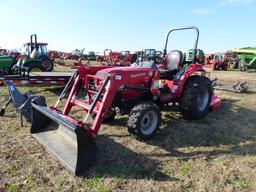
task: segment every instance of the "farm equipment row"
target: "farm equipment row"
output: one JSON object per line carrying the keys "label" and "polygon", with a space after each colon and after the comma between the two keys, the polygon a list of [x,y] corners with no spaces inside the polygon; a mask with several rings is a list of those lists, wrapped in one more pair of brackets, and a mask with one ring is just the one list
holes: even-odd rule
{"label": "farm equipment row", "polygon": [[128,51],[114,52],[110,49],[105,49],[104,52],[104,56],[101,61],[103,65],[112,66],[129,66],[137,60],[137,54],[132,54]]}
{"label": "farm equipment row", "polygon": [[[129,115],[127,123],[128,131],[139,139],[151,139],[158,131],[161,124],[161,111],[166,104],[171,103],[179,103],[179,107],[182,115],[186,118],[191,119],[196,119],[203,118],[208,112],[217,110],[220,105],[220,99],[213,92],[212,84],[197,57],[197,47],[199,35],[199,30],[195,27],[173,28],[167,33],[165,46],[161,63],[161,65],[152,60],[143,61],[132,67],[94,66],[81,66],[77,67],[77,71],[73,74],[54,106],[46,107],[45,100],[41,98],[38,102],[29,101],[28,110],[32,110],[31,115],[32,124],[30,130],[33,137],[40,143],[64,165],[68,169],[76,175],[81,175],[96,158],[97,150],[96,144],[94,138],[97,134],[103,122],[114,120],[117,111],[125,115]],[[190,64],[185,61],[185,56],[181,51],[173,50],[167,53],[167,48],[169,36],[172,32],[182,30],[194,30],[197,34]],[[74,108],[81,108],[84,113],[74,117],[73,112]],[[62,111],[59,104],[67,94],[69,90],[69,94]],[[22,105],[25,103],[24,98],[30,98],[29,94],[16,94],[23,98]],[[13,86],[10,82],[6,81],[10,91]],[[16,102],[15,94],[11,99]],[[12,91],[8,92],[12,95]]]}
{"label": "farm equipment row", "polygon": [[77,60],[82,59],[90,61],[97,61],[97,57],[96,53],[92,51],[88,52],[88,54],[84,54],[84,49],[80,50],[77,49],[75,50],[71,53],[67,53],[58,51],[54,51],[54,50],[49,51],[49,56],[53,59],[59,59],[68,60],[66,59]]}

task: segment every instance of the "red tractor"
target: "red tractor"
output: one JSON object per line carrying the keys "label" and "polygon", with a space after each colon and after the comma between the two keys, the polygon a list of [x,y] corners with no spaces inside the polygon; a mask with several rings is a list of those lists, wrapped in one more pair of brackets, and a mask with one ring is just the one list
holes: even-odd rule
{"label": "red tractor", "polygon": [[[171,103],[178,103],[182,115],[188,119],[196,119],[203,118],[210,110],[214,111],[219,107],[220,101],[218,97],[214,95],[211,81],[206,77],[206,73],[201,64],[197,62],[195,57],[192,61],[192,64],[185,64],[184,54],[180,51],[176,50],[172,50],[167,53],[167,47],[169,35],[174,31],[181,30],[195,30],[197,34],[194,49],[196,54],[199,35],[199,30],[195,27],[174,28],[168,32],[163,53],[162,65],[166,67],[159,69],[154,61],[145,61],[140,63],[134,67],[114,67],[104,66],[92,67],[80,66],[72,77],[58,100],[54,106],[48,107],[32,104],[32,122],[31,131],[32,135],[54,155],[60,160],[63,165],[77,175],[81,175],[95,158],[97,148],[94,139],[98,132],[102,123],[109,121],[113,121],[117,112],[128,115],[127,127],[129,132],[134,135],[139,139],[151,139],[158,131],[161,124],[161,111],[164,105]],[[72,109],[79,107],[82,111],[86,112],[84,116],[80,118],[72,116]],[[60,110],[58,106],[60,101],[65,97],[68,89],[70,92],[63,110]],[[84,95],[81,99],[81,91],[84,90]]]}
{"label": "red tractor", "polygon": [[110,66],[116,66],[118,62],[121,58],[122,57],[121,53],[117,52],[114,52],[110,49],[105,49],[104,52],[104,59],[106,63],[102,63],[105,65]]}
{"label": "red tractor", "polygon": [[205,57],[205,65],[211,66],[213,69],[218,70],[227,70],[229,68],[238,69],[239,59],[237,55],[229,51],[228,51],[224,53],[206,54]]}
{"label": "red tractor", "polygon": [[136,62],[137,58],[137,54],[135,53],[130,53],[130,51],[121,51],[122,58],[120,60],[118,64],[118,65],[123,66],[129,66],[133,63]]}
{"label": "red tractor", "polygon": [[96,55],[96,61],[99,62],[104,62],[104,56],[102,55]]}
{"label": "red tractor", "polygon": [[59,58],[60,58],[61,54],[62,53],[54,50],[50,50],[48,54],[51,59],[53,60]]}
{"label": "red tractor", "polygon": [[225,54],[223,53],[217,53],[209,55],[206,59],[206,63],[204,64],[212,66],[214,68],[212,69],[219,70],[227,70],[228,66],[227,60],[225,58]]}
{"label": "red tractor", "polygon": [[113,52],[111,49],[105,49],[104,52],[104,61],[105,59],[106,63],[102,63],[105,65],[112,66],[129,66],[137,60],[137,54],[131,54],[130,51]]}

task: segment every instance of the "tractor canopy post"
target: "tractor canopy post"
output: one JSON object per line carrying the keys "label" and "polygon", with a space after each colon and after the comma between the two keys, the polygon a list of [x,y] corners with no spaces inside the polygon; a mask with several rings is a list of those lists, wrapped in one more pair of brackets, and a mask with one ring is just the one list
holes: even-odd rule
{"label": "tractor canopy post", "polygon": [[[37,52],[38,50],[37,37],[37,35],[36,34],[32,34],[30,37],[30,53],[32,53],[32,52],[35,47]],[[33,40],[34,37],[34,42]],[[32,48],[33,46],[33,50]]]}
{"label": "tractor canopy post", "polygon": [[[191,29],[196,31],[196,38],[194,46],[194,57],[197,53],[197,49],[199,37],[199,31],[197,27],[193,26],[188,26],[190,27],[186,27],[174,28],[168,31],[166,38],[165,46],[163,52],[163,56],[164,58],[167,54],[167,46],[169,38],[169,36],[173,31],[186,30],[191,30]],[[195,59],[196,58],[193,58],[192,63],[194,63]]]}

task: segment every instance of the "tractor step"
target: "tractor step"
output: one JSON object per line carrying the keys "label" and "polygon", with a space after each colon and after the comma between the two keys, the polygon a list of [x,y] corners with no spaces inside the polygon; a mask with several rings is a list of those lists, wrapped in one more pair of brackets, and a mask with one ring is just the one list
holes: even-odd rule
{"label": "tractor step", "polygon": [[32,103],[32,117],[33,119],[31,129],[31,133],[34,138],[42,145],[55,157],[60,161],[63,166],[64,166],[75,175],[82,175],[85,171],[92,163],[96,159],[97,149],[95,142],[91,134],[88,133],[85,129],[74,124],[61,115],[54,111],[53,111],[46,107],[38,106]]}

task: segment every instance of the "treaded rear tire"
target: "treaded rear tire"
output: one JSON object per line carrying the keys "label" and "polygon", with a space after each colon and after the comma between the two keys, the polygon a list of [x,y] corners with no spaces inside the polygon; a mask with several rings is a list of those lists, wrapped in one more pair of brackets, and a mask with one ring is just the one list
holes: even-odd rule
{"label": "treaded rear tire", "polygon": [[[207,77],[201,76],[193,76],[189,78],[185,84],[185,86],[182,93],[179,106],[182,114],[184,118],[189,119],[199,119],[204,117],[208,112],[210,107],[211,99],[213,94],[213,90],[212,85],[210,81]],[[203,100],[199,99],[202,98]],[[201,104],[199,103],[202,102]]]}
{"label": "treaded rear tire", "polygon": [[41,62],[42,66],[44,67],[45,71],[49,72],[53,70],[54,66],[53,62],[51,62],[53,61],[48,58],[44,58]]}
{"label": "treaded rear tire", "polygon": [[[144,140],[151,139],[157,132],[161,123],[161,112],[159,106],[152,102],[144,102],[146,103],[141,103],[133,107],[129,115],[129,118],[127,124],[128,129],[129,133],[133,134],[136,138],[140,140],[140,139]],[[146,124],[152,124],[149,130],[143,130],[143,126],[142,128],[143,123]],[[149,121],[149,123],[148,123],[144,121]]]}

